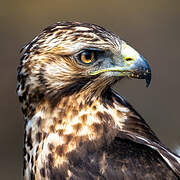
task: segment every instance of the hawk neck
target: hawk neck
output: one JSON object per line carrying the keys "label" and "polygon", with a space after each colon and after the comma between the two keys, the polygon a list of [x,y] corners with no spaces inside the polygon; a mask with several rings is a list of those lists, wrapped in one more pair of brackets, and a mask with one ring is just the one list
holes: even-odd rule
{"label": "hawk neck", "polygon": [[70,96],[63,97],[57,105],[52,109],[48,101],[44,100],[35,107],[34,114],[31,119],[28,119],[26,123],[25,133],[24,154],[24,174],[26,178],[31,176],[37,178],[50,176],[57,171],[59,172],[63,170],[66,176],[68,176],[68,171],[67,167],[75,157],[81,156],[81,158],[87,156],[87,154],[96,152],[100,147],[110,144],[117,134],[122,122],[126,121],[126,113],[130,111],[122,103],[121,107],[118,102],[111,96],[113,95],[110,89],[107,92],[98,97],[94,97],[90,100],[86,101],[86,94],[74,94]]}
{"label": "hawk neck", "polygon": [[147,145],[148,146],[154,146],[165,158],[169,155],[155,135],[144,121],[126,101],[115,93],[110,89],[107,89],[101,96],[92,98],[91,101],[86,101],[86,94],[74,94],[70,96],[63,97],[57,105],[57,106],[52,109],[50,104],[45,100],[35,108],[34,115],[27,122],[25,130],[24,159],[24,175],[25,179],[39,179],[43,178],[48,179],[52,179],[56,177],[71,177],[72,173],[69,167],[78,163],[81,164],[80,159],[85,159],[97,152],[104,147],[109,146],[117,136],[123,139],[129,139],[138,143]]}

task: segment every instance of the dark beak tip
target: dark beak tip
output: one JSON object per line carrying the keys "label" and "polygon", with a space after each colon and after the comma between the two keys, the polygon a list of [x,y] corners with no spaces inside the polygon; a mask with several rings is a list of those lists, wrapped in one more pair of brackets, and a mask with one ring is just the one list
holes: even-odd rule
{"label": "dark beak tip", "polygon": [[146,75],[145,81],[146,79],[146,87],[148,88],[150,84],[151,80],[151,75],[150,73],[147,77]]}
{"label": "dark beak tip", "polygon": [[148,88],[150,84],[151,80],[152,73],[151,75],[151,69],[147,61],[145,59],[145,73],[146,87]]}

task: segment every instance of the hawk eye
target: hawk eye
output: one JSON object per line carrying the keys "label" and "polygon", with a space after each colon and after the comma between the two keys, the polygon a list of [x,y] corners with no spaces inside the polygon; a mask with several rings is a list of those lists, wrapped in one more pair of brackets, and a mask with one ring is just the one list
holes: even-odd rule
{"label": "hawk eye", "polygon": [[92,62],[95,58],[95,52],[93,51],[87,50],[83,52],[80,54],[80,61],[86,64],[88,64]]}

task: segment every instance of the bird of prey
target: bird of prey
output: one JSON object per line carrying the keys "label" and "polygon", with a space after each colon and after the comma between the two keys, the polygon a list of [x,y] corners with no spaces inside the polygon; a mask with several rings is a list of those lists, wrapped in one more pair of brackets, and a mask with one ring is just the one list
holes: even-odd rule
{"label": "bird of prey", "polygon": [[24,151],[24,166],[23,173],[26,180],[42,179],[59,180],[69,179],[74,180],[88,180],[97,179],[108,180],[119,180],[170,179],[180,179],[180,157],[176,155],[167,148],[163,144],[143,119],[126,100],[113,90],[110,86],[125,77],[132,78],[145,79],[148,87],[151,79],[151,70],[146,60],[134,49],[112,32],[94,24],[75,22],[59,22],[46,28],[27,45],[22,49],[23,53],[18,70],[18,84],[17,91],[22,108],[25,120]]}

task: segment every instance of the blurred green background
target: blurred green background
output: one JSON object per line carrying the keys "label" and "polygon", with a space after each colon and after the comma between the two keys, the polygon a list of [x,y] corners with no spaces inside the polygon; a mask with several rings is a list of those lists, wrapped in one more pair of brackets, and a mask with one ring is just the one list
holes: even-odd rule
{"label": "blurred green background", "polygon": [[150,87],[147,89],[144,81],[136,80],[123,80],[116,85],[115,89],[131,103],[145,119],[163,142],[172,149],[180,143],[180,119],[179,117],[180,107],[179,103],[180,99],[180,82],[179,78],[180,58],[180,0],[99,0],[55,0],[49,1],[45,0],[31,1],[16,0],[12,1],[8,0],[4,1],[1,0],[0,11],[0,17],[1,21],[0,30],[0,44],[1,54],[0,79],[1,83],[0,92],[1,97],[0,106],[0,146],[0,179],[5,179],[16,180],[22,179],[23,131],[23,119],[16,93],[16,69],[19,63],[20,56],[19,52],[20,48],[28,42],[45,27],[58,21],[71,20],[93,23],[101,25],[118,34],[120,38],[126,40],[129,44],[137,49],[149,62],[151,66],[153,75]]}

